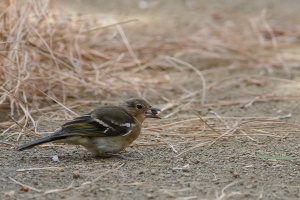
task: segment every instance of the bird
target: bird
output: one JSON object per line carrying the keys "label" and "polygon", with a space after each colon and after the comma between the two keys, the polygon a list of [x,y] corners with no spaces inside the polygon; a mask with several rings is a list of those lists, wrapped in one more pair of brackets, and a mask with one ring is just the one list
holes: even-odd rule
{"label": "bird", "polygon": [[141,132],[142,128],[142,124],[146,118],[160,118],[157,113],[161,110],[154,106],[151,106],[149,102],[143,99],[135,98],[121,102],[118,106],[103,106],[63,124],[59,130],[48,136],[29,142],[17,147],[16,151],[22,151],[34,147],[34,146],[50,142],[57,142],[83,146],[98,157],[110,157],[114,156],[129,160],[134,160],[135,158],[123,155],[119,153],[131,144],[135,140],[137,139]]}

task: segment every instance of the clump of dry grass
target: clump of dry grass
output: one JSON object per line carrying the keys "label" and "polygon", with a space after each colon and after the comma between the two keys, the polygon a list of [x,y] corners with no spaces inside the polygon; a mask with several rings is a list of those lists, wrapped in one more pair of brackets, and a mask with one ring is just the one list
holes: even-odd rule
{"label": "clump of dry grass", "polygon": [[[0,87],[0,107],[7,107],[12,115],[18,115],[15,120],[5,120],[0,126],[6,131],[18,125],[26,132],[26,124],[31,123],[32,127],[36,128],[37,122],[33,115],[61,109],[62,108],[74,116],[73,108],[99,99],[106,100],[124,99],[134,96],[149,97],[162,102],[164,110],[173,109],[165,117],[170,117],[192,105],[196,111],[202,107],[225,106],[242,102],[238,100],[233,100],[224,104],[218,101],[212,101],[205,95],[221,84],[218,79],[207,84],[206,75],[222,73],[236,63],[249,66],[266,68],[281,67],[288,72],[300,59],[292,53],[282,53],[281,49],[294,49],[293,42],[297,41],[299,34],[296,29],[283,30],[279,27],[271,26],[264,17],[248,20],[249,26],[241,27],[233,25],[214,26],[205,24],[199,30],[184,37],[164,40],[146,39],[133,45],[126,37],[126,33],[118,22],[112,19],[108,21],[95,16],[83,16],[64,13],[50,9],[50,0],[32,1],[5,0],[5,4],[1,4],[0,27],[1,48]],[[209,65],[218,66],[223,66],[223,69],[211,69]],[[273,97],[263,99],[269,101]],[[249,102],[245,99],[242,103]]]}
{"label": "clump of dry grass", "polygon": [[[101,97],[103,98],[129,96],[137,93],[142,96],[144,88],[153,88],[161,84],[159,80],[151,79],[151,72],[135,70],[141,66],[140,61],[133,59],[127,50],[118,45],[110,45],[111,39],[106,39],[112,35],[111,31],[107,29],[101,29],[90,32],[86,31],[97,23],[86,17],[74,16],[49,10],[50,1],[8,1],[1,7],[1,38],[2,42],[1,57],[0,104],[9,108],[12,115],[17,114],[25,117],[17,120],[19,124],[25,125],[30,121],[35,128],[36,121],[31,114],[52,110],[53,101],[67,109],[64,105],[67,99],[72,98],[76,100],[83,99],[87,96]],[[146,75],[150,77],[145,79]]]}

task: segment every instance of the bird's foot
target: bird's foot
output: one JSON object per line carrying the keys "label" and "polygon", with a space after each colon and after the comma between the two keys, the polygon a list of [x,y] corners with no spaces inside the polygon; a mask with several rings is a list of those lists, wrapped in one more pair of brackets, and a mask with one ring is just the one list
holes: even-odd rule
{"label": "bird's foot", "polygon": [[140,160],[143,158],[141,157],[133,157],[117,153],[106,153],[98,156],[102,158],[109,157],[116,157],[121,158],[127,160]]}

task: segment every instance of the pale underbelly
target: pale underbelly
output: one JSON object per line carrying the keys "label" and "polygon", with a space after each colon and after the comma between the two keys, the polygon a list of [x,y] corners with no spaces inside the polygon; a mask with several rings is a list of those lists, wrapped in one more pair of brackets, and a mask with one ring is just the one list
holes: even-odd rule
{"label": "pale underbelly", "polygon": [[131,144],[126,141],[125,137],[120,136],[110,137],[90,137],[74,136],[72,137],[68,137],[67,139],[61,140],[59,142],[77,145],[81,145],[83,146],[88,150],[95,154],[99,155],[107,153],[115,153],[119,152],[123,150]]}

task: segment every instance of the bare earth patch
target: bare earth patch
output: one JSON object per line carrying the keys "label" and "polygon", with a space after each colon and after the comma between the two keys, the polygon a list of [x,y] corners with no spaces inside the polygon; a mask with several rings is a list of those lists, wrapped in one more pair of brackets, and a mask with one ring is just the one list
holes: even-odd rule
{"label": "bare earth patch", "polygon": [[[0,17],[7,20],[1,28],[1,42],[0,93],[0,159],[0,199],[186,199],[300,199],[300,113],[299,26],[298,1],[236,1],[198,1],[194,0],[174,1],[68,1],[51,2],[50,6],[54,11],[49,14],[46,0],[40,4],[29,1],[28,6],[18,7],[17,0],[0,8],[5,14]],[[147,120],[140,138],[123,153],[134,156],[142,156],[143,160],[129,161],[118,158],[99,159],[94,157],[82,147],[75,146],[46,144],[23,152],[15,152],[15,145],[49,134],[59,128],[61,124],[100,105],[115,104],[119,101],[133,97],[143,97],[162,109],[161,120]],[[57,154],[59,161],[52,161]],[[12,12],[15,7],[19,12]]]}

